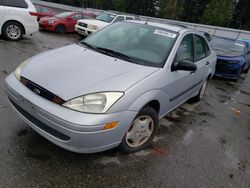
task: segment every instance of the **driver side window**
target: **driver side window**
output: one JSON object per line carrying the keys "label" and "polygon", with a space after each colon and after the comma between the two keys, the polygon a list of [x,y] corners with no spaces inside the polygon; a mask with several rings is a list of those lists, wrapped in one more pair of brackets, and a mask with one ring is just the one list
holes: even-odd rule
{"label": "driver side window", "polygon": [[186,35],[183,39],[177,51],[176,58],[177,62],[185,60],[193,62],[194,60],[193,43],[193,38],[192,34],[188,34],[190,35]]}

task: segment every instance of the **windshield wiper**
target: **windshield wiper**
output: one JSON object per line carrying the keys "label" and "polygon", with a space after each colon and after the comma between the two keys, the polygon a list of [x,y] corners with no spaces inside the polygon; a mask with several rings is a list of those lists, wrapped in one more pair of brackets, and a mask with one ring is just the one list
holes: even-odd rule
{"label": "windshield wiper", "polygon": [[91,49],[104,54],[107,55],[117,58],[119,58],[127,61],[132,63],[139,64],[143,64],[144,66],[144,63],[143,62],[139,62],[136,60],[122,53],[109,49],[101,47],[97,47],[87,43],[83,41],[81,42],[80,43],[86,46]]}
{"label": "windshield wiper", "polygon": [[141,64],[143,63],[137,63],[139,62],[134,59],[124,54],[110,49],[99,47],[96,48],[104,52],[108,53],[114,57],[116,57],[130,62],[132,63]]}

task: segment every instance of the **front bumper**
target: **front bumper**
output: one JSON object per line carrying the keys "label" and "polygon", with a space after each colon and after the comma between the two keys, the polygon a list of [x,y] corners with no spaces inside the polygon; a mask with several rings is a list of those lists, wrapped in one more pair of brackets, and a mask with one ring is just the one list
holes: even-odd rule
{"label": "front bumper", "polygon": [[95,30],[94,30],[84,27],[77,25],[75,25],[75,31],[81,35],[87,36],[92,34],[93,33],[97,31]]}
{"label": "front bumper", "polygon": [[225,65],[217,64],[216,66],[216,70],[214,76],[219,77],[230,79],[237,79],[239,76],[241,72],[242,68],[240,64]]}
{"label": "front bumper", "polygon": [[50,31],[55,31],[55,26],[51,24],[40,22],[39,23],[39,28],[42,29]]}
{"label": "front bumper", "polygon": [[[137,113],[130,111],[119,112],[112,114],[85,114],[68,109],[49,101],[37,95],[26,87],[14,77],[13,73],[6,78],[6,91],[12,106],[16,112],[27,124],[41,135],[53,143],[63,148],[74,152],[85,153],[91,153],[103,151],[115,147],[119,145],[130,125]],[[108,130],[103,130],[104,124],[119,121],[120,123],[116,128]]]}

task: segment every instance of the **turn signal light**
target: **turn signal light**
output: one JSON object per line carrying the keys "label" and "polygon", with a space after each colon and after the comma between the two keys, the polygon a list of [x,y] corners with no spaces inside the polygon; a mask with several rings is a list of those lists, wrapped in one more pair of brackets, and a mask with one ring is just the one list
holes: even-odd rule
{"label": "turn signal light", "polygon": [[118,126],[119,122],[117,121],[118,122],[113,122],[105,124],[104,128],[102,129],[105,130],[112,129]]}

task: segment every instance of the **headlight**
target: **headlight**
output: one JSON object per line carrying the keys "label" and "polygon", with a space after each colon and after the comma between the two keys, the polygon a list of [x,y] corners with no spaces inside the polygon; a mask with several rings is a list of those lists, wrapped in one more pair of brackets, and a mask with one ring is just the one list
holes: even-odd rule
{"label": "headlight", "polygon": [[98,29],[97,28],[97,26],[93,25],[88,25],[88,28],[94,30]]}
{"label": "headlight", "polygon": [[56,22],[55,20],[50,20],[49,19],[48,24],[52,24]]}
{"label": "headlight", "polygon": [[63,104],[63,106],[80,112],[89,113],[95,113],[99,114],[106,113],[111,106],[121,98],[124,94],[123,92],[103,92],[101,93],[96,93],[90,94],[73,99]]}
{"label": "headlight", "polygon": [[17,79],[20,81],[21,77],[21,73],[23,69],[29,61],[29,59],[27,60],[22,63],[16,68],[14,73]]}

